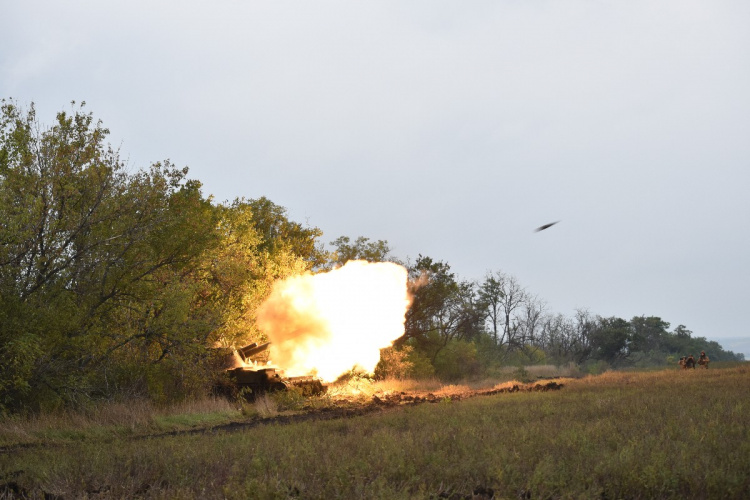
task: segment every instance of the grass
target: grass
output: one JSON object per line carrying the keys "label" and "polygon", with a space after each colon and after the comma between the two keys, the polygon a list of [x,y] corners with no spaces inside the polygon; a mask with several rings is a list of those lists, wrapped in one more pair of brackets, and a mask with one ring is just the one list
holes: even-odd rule
{"label": "grass", "polygon": [[[470,495],[478,485],[494,491],[496,498],[748,498],[750,492],[750,369],[747,364],[724,369],[641,372],[610,372],[578,379],[565,379],[563,391],[506,394],[407,407],[349,419],[258,427],[241,431],[133,439],[116,434],[103,441],[92,437],[64,440],[57,447],[20,449],[0,455],[0,482],[14,481],[32,495],[45,492],[71,498],[99,497],[114,498],[429,498]],[[192,419],[165,425],[191,426]]]}
{"label": "grass", "polygon": [[50,444],[63,444],[70,441],[74,441],[134,436],[143,434],[181,430],[230,422],[242,416],[237,406],[224,399],[207,398],[203,400],[187,402],[166,408],[160,408],[146,401],[131,401],[127,403],[111,403],[98,406],[86,412],[60,412],[29,417],[8,417],[0,421],[0,447],[45,443]]}
{"label": "grass", "polygon": [[[493,387],[500,381],[513,381],[517,368],[508,368],[502,375],[493,379],[481,379],[447,385],[438,379],[372,381],[366,378],[352,378],[340,384],[330,386],[326,394],[310,398],[304,398],[292,391],[271,396],[261,396],[251,402],[231,402],[221,398],[207,398],[197,401],[190,401],[168,407],[160,407],[144,400],[101,404],[83,412],[71,412],[65,411],[29,417],[10,417],[0,420],[0,447],[28,444],[49,443],[57,444],[88,439],[103,439],[138,436],[158,432],[166,432],[216,426],[249,418],[266,418],[301,410],[336,406],[338,399],[343,398],[356,403],[369,401],[373,395],[391,392],[426,393],[430,392],[440,395]],[[533,380],[538,377],[567,376],[578,373],[567,368],[557,368],[553,365],[527,366],[528,372]]]}

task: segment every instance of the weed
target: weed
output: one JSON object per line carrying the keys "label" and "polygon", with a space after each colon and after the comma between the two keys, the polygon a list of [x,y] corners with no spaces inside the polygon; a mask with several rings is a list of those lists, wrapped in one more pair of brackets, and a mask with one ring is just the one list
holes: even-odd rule
{"label": "weed", "polygon": [[517,379],[524,383],[531,382],[533,379],[530,374],[522,364],[516,370],[513,375]]}
{"label": "weed", "polygon": [[277,410],[282,412],[285,411],[290,411],[303,410],[306,400],[301,389],[296,387],[290,387],[286,390],[273,392],[268,394],[267,397],[271,399],[276,406]]}
{"label": "weed", "polygon": [[277,402],[267,392],[256,396],[251,405],[250,404],[243,406],[242,411],[243,416],[254,418],[256,417],[265,418],[276,416],[278,414],[279,408]]}

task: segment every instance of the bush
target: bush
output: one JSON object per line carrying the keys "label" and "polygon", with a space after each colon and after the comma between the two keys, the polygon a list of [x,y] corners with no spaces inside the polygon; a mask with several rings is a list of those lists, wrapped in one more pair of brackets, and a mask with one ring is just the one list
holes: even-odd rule
{"label": "bush", "polygon": [[451,341],[445,348],[440,351],[436,357],[434,365],[436,375],[442,379],[447,380],[455,380],[478,375],[480,369],[480,365],[477,359],[477,349],[474,343],[463,341]]}
{"label": "bush", "polygon": [[534,378],[526,369],[523,365],[520,365],[513,374],[513,377],[517,380],[521,382],[527,383],[532,382]]}
{"label": "bush", "polygon": [[407,361],[412,365],[408,373],[408,378],[423,379],[434,377],[436,373],[435,369],[430,360],[425,354],[415,349],[407,354]]}
{"label": "bush", "polygon": [[297,387],[288,387],[287,390],[273,391],[275,392],[268,393],[268,397],[274,402],[278,411],[295,410],[300,410],[305,405],[306,399],[301,389]]}
{"label": "bush", "polygon": [[588,374],[593,375],[597,375],[605,372],[611,369],[610,364],[603,360],[594,360],[586,362],[583,366],[583,370]]}
{"label": "bush", "polygon": [[408,345],[404,345],[399,349],[392,347],[381,349],[381,353],[380,360],[375,368],[374,375],[377,380],[392,379],[396,379],[401,380],[409,377],[414,366],[413,362],[409,360],[409,355],[413,352],[414,348]]}

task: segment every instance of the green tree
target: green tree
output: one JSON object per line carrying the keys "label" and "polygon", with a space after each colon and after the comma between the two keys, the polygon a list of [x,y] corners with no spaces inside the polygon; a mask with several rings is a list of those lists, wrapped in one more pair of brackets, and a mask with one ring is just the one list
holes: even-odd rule
{"label": "green tree", "polygon": [[[153,362],[164,360],[174,347],[196,331],[184,322],[203,321],[200,314],[166,291],[177,287],[196,306],[193,285],[186,280],[202,252],[216,242],[212,204],[201,195],[199,182],[186,179],[187,169],[178,170],[168,162],[154,164],[150,169],[130,174],[116,151],[104,143],[109,131],[82,109],[58,113],[54,126],[45,129],[36,119],[34,106],[23,112],[14,102],[3,101],[0,117],[0,318],[0,355],[5,361],[0,369],[0,405],[12,409],[46,400],[74,402],[106,391],[114,359],[137,350]],[[168,337],[160,326],[168,319],[184,328],[170,328]],[[180,320],[180,307],[186,311]]]}
{"label": "green tree", "polygon": [[664,344],[668,339],[668,329],[670,324],[658,317],[652,316],[648,317],[642,316],[636,316],[631,319],[632,331],[629,343],[629,350],[633,352],[646,352],[663,350]]}
{"label": "green tree", "polygon": [[330,257],[323,247],[319,240],[323,233],[317,227],[306,227],[288,218],[286,208],[274,203],[265,197],[252,200],[240,200],[240,203],[247,204],[252,214],[254,228],[259,233],[261,240],[258,251],[273,255],[281,253],[293,254],[304,259],[308,264],[308,269],[324,266]]}
{"label": "green tree", "polygon": [[412,304],[406,314],[405,333],[399,343],[409,341],[420,351],[425,353],[434,365],[441,351],[455,341],[472,341],[483,332],[484,309],[478,302],[474,285],[469,282],[457,281],[448,264],[420,255],[413,266],[409,266],[410,287],[413,299]]}
{"label": "green tree", "polygon": [[206,258],[207,280],[210,284],[212,300],[222,303],[222,319],[212,338],[223,346],[236,346],[262,339],[262,335],[255,326],[255,310],[270,294],[273,284],[278,280],[309,271],[314,266],[325,259],[317,239],[322,233],[318,228],[306,228],[286,218],[286,210],[265,198],[258,200],[237,199],[231,204],[218,206],[220,243]]}
{"label": "green tree", "polygon": [[627,346],[632,334],[632,327],[630,323],[624,319],[615,317],[605,318],[599,317],[597,326],[592,335],[591,341],[592,347],[592,357],[613,364],[620,362],[628,356],[628,351]]}
{"label": "green tree", "polygon": [[678,338],[683,339],[687,339],[691,338],[693,332],[685,327],[685,325],[679,324],[674,330],[673,334]]}
{"label": "green tree", "polygon": [[457,380],[468,377],[475,376],[479,373],[480,365],[477,355],[477,347],[476,343],[464,340],[452,339],[446,343],[445,347],[438,352],[433,362],[435,369],[435,374],[444,380]]}
{"label": "green tree", "polygon": [[371,241],[368,237],[359,236],[353,244],[348,236],[341,236],[331,243],[335,248],[331,258],[331,263],[342,265],[351,260],[363,260],[371,262],[386,262],[384,261],[398,262],[395,258],[390,255],[391,249],[386,240]]}

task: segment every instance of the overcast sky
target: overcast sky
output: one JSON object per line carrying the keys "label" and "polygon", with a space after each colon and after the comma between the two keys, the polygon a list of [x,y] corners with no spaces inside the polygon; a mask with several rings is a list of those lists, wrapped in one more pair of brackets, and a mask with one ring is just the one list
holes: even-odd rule
{"label": "overcast sky", "polygon": [[[481,279],[488,270],[513,273],[528,290],[547,302],[549,311],[571,315],[580,306],[603,316],[655,315],[710,339],[745,338],[745,352],[750,356],[750,223],[750,1],[635,1],[315,1],[42,1],[4,1],[0,30],[0,97],[36,104],[40,120],[49,124],[72,100],[81,101],[112,130],[111,139],[134,169],[168,158],[189,170],[218,201],[265,196],[287,208],[291,219],[322,228],[326,243],[342,235],[387,240],[401,259],[423,255],[448,262],[461,279]],[[537,234],[534,227],[557,220],[561,223]]]}

